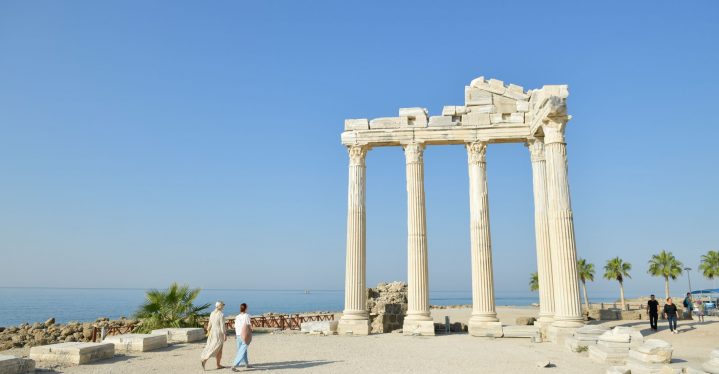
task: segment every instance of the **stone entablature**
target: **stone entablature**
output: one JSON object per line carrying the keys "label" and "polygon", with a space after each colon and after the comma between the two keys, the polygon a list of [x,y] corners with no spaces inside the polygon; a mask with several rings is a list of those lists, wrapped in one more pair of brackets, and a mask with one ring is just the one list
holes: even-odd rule
{"label": "stone entablature", "polygon": [[465,104],[461,106],[444,106],[441,116],[430,116],[426,108],[399,108],[399,117],[388,117],[372,119],[346,119],[342,139],[343,145],[397,146],[413,141],[428,144],[460,144],[481,141],[491,143],[514,142],[525,142],[527,138],[537,134],[542,122],[554,117],[566,118],[566,99],[568,95],[567,85],[545,85],[540,89],[524,91],[523,87],[512,84],[505,85],[502,81],[494,79],[486,80],[480,76],[465,87]]}

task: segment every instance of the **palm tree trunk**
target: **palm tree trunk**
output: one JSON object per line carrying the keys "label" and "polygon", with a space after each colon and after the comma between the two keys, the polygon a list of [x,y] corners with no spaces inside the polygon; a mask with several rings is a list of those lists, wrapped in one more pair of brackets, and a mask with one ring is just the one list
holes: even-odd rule
{"label": "palm tree trunk", "polygon": [[586,307],[588,313],[590,308],[590,307],[587,294],[586,286],[586,282],[584,281],[582,281],[583,290],[584,300]]}
{"label": "palm tree trunk", "polygon": [[621,302],[622,310],[626,310],[625,305],[624,291],[623,286],[623,282],[620,281],[620,298]]}
{"label": "palm tree trunk", "polygon": [[669,290],[668,277],[665,277],[665,300],[670,297],[669,294]]}

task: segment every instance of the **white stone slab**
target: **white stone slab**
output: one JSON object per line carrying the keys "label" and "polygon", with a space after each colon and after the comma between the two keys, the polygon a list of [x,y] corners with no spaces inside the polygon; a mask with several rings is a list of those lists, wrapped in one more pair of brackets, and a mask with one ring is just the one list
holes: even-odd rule
{"label": "white stone slab", "polygon": [[109,336],[105,338],[104,343],[110,343],[114,344],[116,351],[127,352],[143,352],[167,347],[167,334],[125,334],[119,335]]}
{"label": "white stone slab", "polygon": [[204,329],[200,328],[168,328],[164,329],[153,330],[151,334],[163,334],[167,335],[167,344],[180,343],[186,343],[204,340],[205,338],[205,333]]}
{"label": "white stone slab", "polygon": [[673,348],[671,344],[665,341],[657,339],[648,339],[640,346],[630,351],[629,357],[643,362],[655,364],[662,363],[670,363],[673,351]]}
{"label": "white stone slab", "polygon": [[459,122],[453,120],[453,117],[449,116],[432,116],[429,120],[428,126],[431,127],[440,127],[455,126],[459,125]]}
{"label": "white stone slab", "polygon": [[517,338],[530,338],[534,342],[540,342],[542,341],[539,328],[532,325],[519,325],[513,326],[505,326],[502,328],[503,332],[503,337],[508,338],[516,337]]}
{"label": "white stone slab", "polygon": [[413,321],[405,319],[403,325],[403,335],[411,335],[434,336],[435,334],[434,325],[434,321]]}
{"label": "white stone slab", "polygon": [[35,361],[30,359],[17,358],[13,356],[7,355],[0,355],[0,374],[14,374],[35,373]]}
{"label": "white stone slab", "polygon": [[365,118],[366,119],[346,119],[345,122],[345,130],[365,130],[369,129],[369,120]]}
{"label": "white stone slab", "polygon": [[89,363],[95,361],[113,357],[115,352],[115,345],[111,343],[70,342],[33,347],[31,348],[29,358],[39,362],[44,362],[63,363],[80,365]]}
{"label": "white stone slab", "polygon": [[332,334],[337,333],[338,321],[313,321],[311,322],[303,322],[301,325],[301,332],[311,333],[314,332],[318,332],[324,334]]}
{"label": "white stone slab", "polygon": [[624,352],[619,352],[612,350],[606,348],[599,345],[595,345],[593,346],[589,346],[588,353],[589,351],[589,358],[596,362],[600,363],[619,364],[624,364],[627,358],[628,354],[628,349]]}
{"label": "white stone slab", "polygon": [[469,334],[473,336],[484,337],[493,337],[498,338],[504,336],[503,327],[501,322],[472,322],[470,319],[468,326],[468,330]]}
{"label": "white stone slab", "polygon": [[338,324],[338,334],[343,335],[349,334],[354,335],[369,335],[370,331],[370,325],[369,320],[357,320],[341,319]]}

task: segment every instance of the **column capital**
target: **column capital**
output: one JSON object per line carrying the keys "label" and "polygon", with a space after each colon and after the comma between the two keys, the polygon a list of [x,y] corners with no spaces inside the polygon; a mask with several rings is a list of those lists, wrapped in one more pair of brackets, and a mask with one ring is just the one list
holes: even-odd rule
{"label": "column capital", "polygon": [[366,145],[352,145],[347,147],[350,160],[350,166],[365,166],[365,162],[367,151],[371,148]]}
{"label": "column capital", "polygon": [[549,117],[545,118],[542,122],[542,127],[544,134],[544,140],[545,144],[560,143],[565,143],[564,134],[567,122],[572,118],[568,114],[567,116]]}
{"label": "column capital", "polygon": [[407,164],[416,163],[423,163],[423,154],[425,147],[424,143],[413,142],[402,145],[404,149]]}
{"label": "column capital", "polygon": [[532,162],[545,161],[544,138],[542,137],[530,137],[525,144],[530,152]]}
{"label": "column capital", "polygon": [[486,154],[487,142],[483,141],[477,141],[475,142],[467,143],[466,147],[468,154],[468,163],[473,164],[486,163]]}

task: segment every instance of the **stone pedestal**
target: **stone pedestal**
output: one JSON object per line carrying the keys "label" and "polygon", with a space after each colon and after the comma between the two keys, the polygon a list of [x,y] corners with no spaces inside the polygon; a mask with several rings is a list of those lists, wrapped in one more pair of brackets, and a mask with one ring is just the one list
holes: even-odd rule
{"label": "stone pedestal", "polygon": [[566,344],[566,340],[572,337],[577,329],[578,328],[558,327],[553,323],[547,329],[547,339],[551,342],[562,345]]}
{"label": "stone pedestal", "polygon": [[29,358],[39,362],[61,363],[81,365],[96,361],[113,357],[115,352],[115,345],[111,343],[94,343],[72,342],[63,343],[33,347],[30,350]]}
{"label": "stone pedestal", "polygon": [[369,317],[366,310],[366,215],[365,210],[366,190],[366,174],[365,161],[368,147],[364,146],[348,146],[349,161],[348,203],[347,224],[346,259],[345,286],[345,308],[338,326],[338,333],[343,334],[349,333],[363,335],[369,335]]}
{"label": "stone pedestal", "polygon": [[314,332],[323,333],[321,334],[329,335],[337,333],[338,321],[313,321],[311,322],[303,322],[301,325],[301,332],[311,333]]}
{"label": "stone pedestal", "polygon": [[16,374],[35,373],[35,361],[28,359],[18,358],[13,356],[7,355],[0,355],[0,374]]}
{"label": "stone pedestal", "polygon": [[474,321],[470,319],[468,326],[468,331],[470,335],[480,337],[491,337],[495,338],[504,337],[503,328],[501,322],[494,322]]}
{"label": "stone pedestal", "polygon": [[182,343],[186,343],[204,340],[205,338],[205,334],[204,329],[200,328],[168,328],[164,329],[160,329],[151,331],[153,335],[164,334],[167,336],[167,344]]}
{"label": "stone pedestal", "polygon": [[529,338],[533,342],[538,343],[542,342],[542,339],[539,328],[535,326],[525,325],[517,325],[513,326],[503,326],[503,338]]}
{"label": "stone pedestal", "polygon": [[167,347],[167,334],[123,334],[119,335],[109,336],[104,339],[102,343],[111,343],[115,345],[115,350],[119,352],[144,352]]}
{"label": "stone pedestal", "polygon": [[404,145],[406,161],[407,200],[408,216],[408,311],[403,323],[403,333],[408,334],[416,331],[424,335],[434,335],[434,327],[429,308],[428,261],[424,183],[423,144],[412,142]]}
{"label": "stone pedestal", "polygon": [[610,330],[607,328],[602,326],[592,325],[588,325],[576,330],[571,337],[565,340],[565,344],[568,349],[574,352],[579,352],[587,349],[591,346],[596,345],[600,336]]}
{"label": "stone pedestal", "polygon": [[359,319],[355,320],[347,319],[340,319],[338,324],[337,329],[338,334],[343,335],[347,334],[358,335],[369,335],[370,331],[370,323],[368,319]]}

